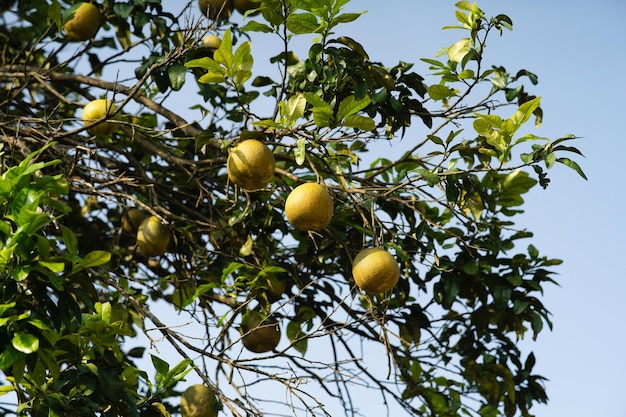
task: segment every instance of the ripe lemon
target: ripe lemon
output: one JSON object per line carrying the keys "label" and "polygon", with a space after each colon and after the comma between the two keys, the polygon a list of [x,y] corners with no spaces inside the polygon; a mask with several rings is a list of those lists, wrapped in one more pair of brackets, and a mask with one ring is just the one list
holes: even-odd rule
{"label": "ripe lemon", "polygon": [[212,390],[201,384],[194,384],[187,388],[183,393],[181,397],[181,411],[182,417],[216,417],[218,413],[218,409],[214,405],[216,401],[216,397]]}
{"label": "ripe lemon", "polygon": [[93,38],[99,29],[102,22],[102,16],[97,6],[90,3],[83,2],[74,7],[70,8],[66,13],[65,19],[64,30],[69,38],[76,41],[84,41]]}
{"label": "ripe lemon", "polygon": [[142,221],[137,231],[137,245],[143,254],[150,257],[163,255],[167,250],[169,244],[170,236],[168,228],[159,221],[157,217],[151,215]]}
{"label": "ripe lemon", "polygon": [[[84,108],[82,114],[82,119],[86,125],[90,125],[103,118],[111,114],[115,111],[115,107],[112,102],[104,99],[99,99],[89,102]],[[100,136],[105,136],[113,133],[117,130],[118,124],[105,121],[88,129],[90,134]]]}
{"label": "ripe lemon", "polygon": [[281,333],[279,325],[274,321],[270,319],[264,319],[264,317],[259,311],[249,311],[243,315],[242,320],[243,342],[244,347],[249,350],[256,353],[264,353],[273,350],[278,344],[281,337]]}
{"label": "ripe lemon", "polygon": [[[239,13],[244,14],[248,11],[251,10],[257,9],[261,6],[259,2],[254,2],[250,0],[233,0],[234,7]],[[257,12],[252,13],[253,15],[259,13],[259,11],[255,11]]]}
{"label": "ripe lemon", "polygon": [[135,208],[131,208],[124,211],[121,220],[122,231],[128,234],[136,234],[139,227],[148,214],[142,210]]}
{"label": "ripe lemon", "polygon": [[218,36],[214,35],[206,35],[208,36],[204,37],[201,43],[201,46],[204,47],[212,49],[218,49],[221,45],[222,41],[221,40]]}
{"label": "ripe lemon", "polygon": [[302,230],[318,230],[327,226],[331,220],[333,215],[333,201],[331,196],[324,186],[316,183],[305,183],[295,188],[288,196],[285,205],[285,213],[288,220],[295,228]]}
{"label": "ripe lemon", "polygon": [[227,0],[198,0],[198,3],[200,10],[204,16],[208,16],[211,20],[222,20],[226,19],[231,15],[233,8],[231,1]]}
{"label": "ripe lemon", "polygon": [[258,140],[253,139],[249,139],[240,143],[231,150],[227,162],[227,170],[228,176],[232,182],[247,190],[252,191],[260,189],[266,186],[271,180],[273,176],[275,167],[275,159],[273,154],[267,146]]}
{"label": "ripe lemon", "polygon": [[365,292],[373,294],[377,294],[385,292],[393,288],[399,280],[400,272],[398,264],[393,256],[384,249],[379,247],[365,249],[358,253],[353,262],[352,271],[353,277],[358,287]]}

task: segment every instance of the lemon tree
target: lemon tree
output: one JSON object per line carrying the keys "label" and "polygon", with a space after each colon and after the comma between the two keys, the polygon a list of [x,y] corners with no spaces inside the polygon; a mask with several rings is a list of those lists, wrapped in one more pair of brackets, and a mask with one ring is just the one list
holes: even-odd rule
{"label": "lemon tree", "polygon": [[552,322],[541,297],[545,286],[553,284],[560,261],[541,253],[518,221],[528,191],[561,186],[550,180],[550,168],[561,164],[583,177],[573,134],[550,139],[531,133],[543,118],[538,77],[523,65],[532,65],[532,56],[519,51],[519,68],[504,68],[488,47],[494,35],[506,42],[514,21],[497,9],[485,10],[473,2],[459,1],[446,24],[456,39],[442,37],[440,54],[384,63],[348,29],[365,14],[366,3],[345,0],[175,1],[149,0],[71,2],[64,0],[10,1],[0,26],[0,262],[0,415],[82,416],[351,415],[365,413],[360,399],[389,406],[389,414],[412,416],[527,416],[536,403],[548,401],[543,377],[533,370],[537,359],[516,342],[521,338],[534,339]]}

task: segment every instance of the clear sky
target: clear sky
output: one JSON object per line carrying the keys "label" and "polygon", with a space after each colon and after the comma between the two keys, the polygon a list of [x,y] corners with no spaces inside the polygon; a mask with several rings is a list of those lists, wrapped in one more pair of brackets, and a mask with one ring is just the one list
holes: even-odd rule
{"label": "clear sky", "polygon": [[[626,280],[621,259],[625,256],[626,222],[622,213],[625,186],[618,177],[626,149],[626,138],[620,126],[626,89],[622,78],[626,63],[626,2],[622,0],[570,1],[527,0],[523,1],[477,0],[478,5],[490,16],[502,13],[512,18],[515,29],[487,44],[488,62],[502,64],[511,71],[524,68],[538,74],[540,83],[532,90],[543,97],[544,123],[535,133],[540,136],[555,138],[571,133],[584,138],[571,143],[583,152],[587,158],[577,158],[590,180],[585,181],[566,167],[555,167],[550,172],[551,183],[547,190],[537,189],[528,196],[521,225],[536,233],[533,242],[544,255],[565,260],[557,269],[560,286],[546,288],[544,303],[553,314],[554,331],[543,331],[536,342],[526,344],[538,356],[535,371],[548,378],[547,387],[550,400],[547,406],[538,406],[533,409],[537,417],[589,416],[626,417],[623,395],[626,360],[624,356],[624,299]],[[440,31],[441,26],[454,23],[454,1],[434,0],[403,0],[387,1],[355,0],[349,7],[369,12],[348,28],[374,58],[390,64],[400,59],[412,62],[431,56],[459,33]]]}

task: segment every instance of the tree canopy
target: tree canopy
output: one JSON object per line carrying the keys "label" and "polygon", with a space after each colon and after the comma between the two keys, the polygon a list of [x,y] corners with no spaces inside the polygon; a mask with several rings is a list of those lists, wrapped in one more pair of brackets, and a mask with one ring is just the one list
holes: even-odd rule
{"label": "tree canopy", "polygon": [[[362,16],[363,3],[346,0],[166,1],[157,0],[93,1],[94,9],[65,0],[8,0],[2,5],[0,29],[0,390],[2,415],[63,416],[164,416],[180,414],[180,394],[195,380],[215,394],[211,412],[236,416],[293,415],[368,415],[362,395],[412,416],[530,416],[532,404],[548,401],[542,377],[534,372],[535,356],[520,349],[518,342],[551,326],[549,311],[540,299],[544,285],[554,284],[554,267],[562,262],[544,255],[529,241],[533,233],[516,224],[527,192],[536,187],[549,188],[549,168],[562,163],[584,177],[570,133],[554,139],[527,133],[543,119],[536,75],[526,69],[505,69],[488,53],[487,40],[513,29],[512,18],[501,14],[488,15],[475,3],[459,1],[450,27],[459,38],[436,56],[388,64],[371,60],[366,45],[341,31]],[[390,290],[365,292],[354,283],[352,262],[364,248],[382,248],[392,256]],[[318,183],[319,196],[300,204],[314,213],[305,223],[286,218],[285,202],[297,186]],[[236,163],[258,166],[247,181],[232,173]],[[236,145],[255,139],[269,154],[244,152]],[[332,216],[326,217],[325,192],[331,197]]]}

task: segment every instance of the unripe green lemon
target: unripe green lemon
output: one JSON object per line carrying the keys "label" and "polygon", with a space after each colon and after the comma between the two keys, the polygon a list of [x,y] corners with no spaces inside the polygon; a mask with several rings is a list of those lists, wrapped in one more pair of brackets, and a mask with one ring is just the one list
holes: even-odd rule
{"label": "unripe green lemon", "polygon": [[232,182],[247,190],[252,191],[264,188],[271,180],[274,174],[275,166],[275,159],[271,150],[263,143],[255,139],[250,139],[242,141],[230,151],[227,163],[227,170],[228,176]]}
{"label": "unripe green lemon", "polygon": [[218,408],[215,407],[216,397],[212,390],[201,384],[194,384],[187,388],[183,393],[181,397],[181,411],[182,417],[216,417],[218,413]]}
{"label": "unripe green lemon", "polygon": [[399,280],[400,272],[398,264],[395,258],[384,249],[380,247],[363,249],[353,260],[352,272],[355,282],[360,289],[368,293],[375,294],[379,294],[387,291],[393,288]]}
{"label": "unripe green lemon", "polygon": [[[233,0],[234,7],[239,13],[244,14],[248,11],[252,10],[257,9],[261,6],[260,2],[254,2],[250,0]],[[259,12],[258,10],[251,14],[258,14]]]}
{"label": "unripe green lemon", "polygon": [[143,254],[150,257],[163,255],[167,251],[169,243],[170,237],[169,229],[154,216],[150,216],[143,220],[138,229],[137,234],[137,245]]}
{"label": "unripe green lemon", "polygon": [[73,40],[80,41],[84,41],[93,38],[99,29],[102,23],[102,16],[97,6],[87,2],[83,2],[77,6],[70,8],[67,12],[64,29],[68,37]]}
{"label": "unripe green lemon", "polygon": [[131,234],[136,234],[140,225],[144,221],[148,214],[142,210],[135,208],[131,208],[124,211],[121,220],[122,229],[124,233]]}
{"label": "unripe green lemon", "polygon": [[[90,102],[84,107],[81,118],[86,125],[91,125],[103,118],[114,113],[115,111],[115,107],[112,102],[104,99],[97,99]],[[114,133],[118,127],[117,123],[105,121],[89,128],[88,130],[90,134],[98,136],[105,136]],[[119,118],[119,114],[114,118],[115,119]]]}
{"label": "unripe green lemon", "polygon": [[302,230],[319,230],[327,226],[331,220],[333,215],[333,201],[331,195],[324,186],[316,183],[305,183],[295,188],[288,196],[285,205],[285,213],[288,220],[295,228]]}
{"label": "unripe green lemon", "polygon": [[279,343],[281,336],[281,331],[279,325],[274,321],[270,319],[265,319],[261,313],[253,310],[245,313],[242,320],[243,343],[245,348],[256,353],[264,353],[273,350]]}

